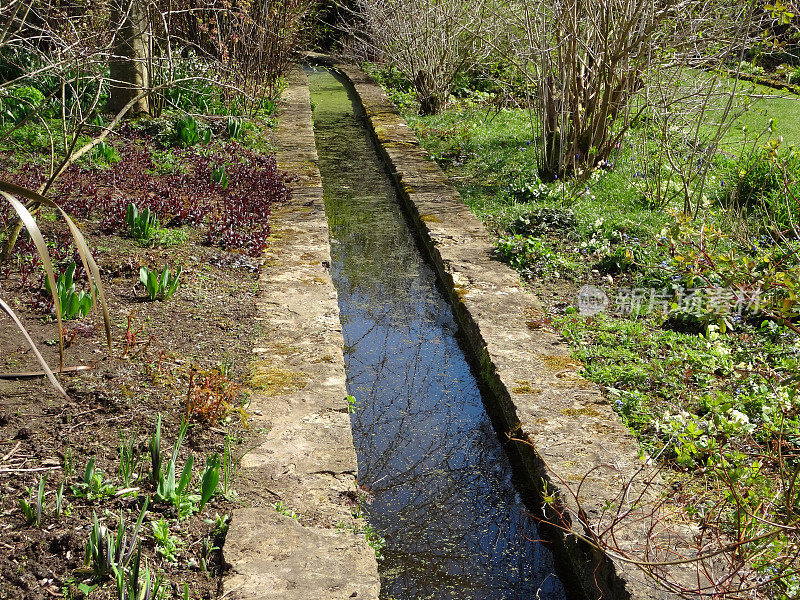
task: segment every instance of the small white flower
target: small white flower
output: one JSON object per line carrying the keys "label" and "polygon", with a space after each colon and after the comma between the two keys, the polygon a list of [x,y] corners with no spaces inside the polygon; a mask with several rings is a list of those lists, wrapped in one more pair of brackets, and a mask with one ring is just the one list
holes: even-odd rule
{"label": "small white flower", "polygon": [[731,422],[743,426],[749,424],[749,417],[745,414],[735,409],[730,409],[728,412],[728,417]]}

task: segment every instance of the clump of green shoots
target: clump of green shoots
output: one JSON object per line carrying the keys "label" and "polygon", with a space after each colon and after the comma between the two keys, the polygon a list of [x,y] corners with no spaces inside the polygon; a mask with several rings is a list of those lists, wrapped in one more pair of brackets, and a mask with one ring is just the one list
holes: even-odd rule
{"label": "clump of green shoots", "polygon": [[[58,276],[56,283],[56,293],[58,297],[60,306],[62,319],[69,320],[79,317],[85,317],[89,312],[93,305],[93,299],[91,294],[87,294],[82,290],[77,290],[74,280],[74,275],[76,268],[76,262],[71,262],[67,267],[65,271]],[[45,278],[45,287],[48,293],[52,293],[49,278]]]}
{"label": "clump of green shoots", "polygon": [[194,457],[190,454],[185,463],[179,477],[177,477],[179,451],[188,429],[188,422],[183,421],[171,455],[166,465],[162,465],[162,461],[160,453],[161,429],[161,419],[160,414],[156,424],[156,429],[151,439],[150,448],[152,468],[151,479],[156,487],[155,499],[160,502],[173,505],[178,511],[179,517],[185,517],[198,510],[202,510],[218,488],[220,477],[220,457],[216,453],[206,460],[206,467],[201,477],[200,488],[200,495],[189,493],[189,486],[192,476],[192,470],[194,463]]}
{"label": "clump of green shoots", "polygon": [[101,499],[115,494],[117,490],[115,486],[104,479],[102,474],[95,466],[95,457],[91,457],[87,464],[82,480],[71,486],[72,492],[75,496],[85,498],[89,500]]}
{"label": "clump of green shoots", "polygon": [[39,477],[35,500],[33,489],[28,488],[28,492],[29,498],[20,498],[20,508],[25,518],[27,524],[36,526],[37,527],[41,525],[43,512],[45,508],[45,488],[47,475],[45,474]]}
{"label": "clump of green shoots", "polygon": [[158,219],[155,213],[146,208],[140,212],[134,203],[127,205],[126,214],[126,224],[128,225],[130,237],[140,242],[149,242],[154,236],[158,229]]}
{"label": "clump of green shoots", "polygon": [[86,545],[84,562],[87,569],[91,569],[92,576],[97,580],[101,580],[110,575],[123,571],[127,568],[133,557],[142,523],[147,511],[148,503],[146,499],[129,540],[125,518],[121,513],[116,535],[101,524],[95,512],[94,516],[94,524]]}
{"label": "clump of green shoots", "polygon": [[172,274],[166,265],[160,275],[157,270],[151,270],[144,266],[140,267],[140,281],[145,286],[148,296],[152,300],[166,300],[174,294],[177,289],[182,271],[182,267],[178,266],[177,270]]}

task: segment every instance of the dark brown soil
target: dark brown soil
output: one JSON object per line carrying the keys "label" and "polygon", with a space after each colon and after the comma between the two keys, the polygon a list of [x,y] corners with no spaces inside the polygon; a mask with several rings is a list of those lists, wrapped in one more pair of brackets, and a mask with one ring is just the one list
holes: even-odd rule
{"label": "dark brown soil", "polygon": [[[259,435],[244,428],[240,408],[246,409],[248,364],[259,325],[255,319],[259,264],[254,259],[203,245],[201,232],[189,231],[189,241],[170,249],[144,248],[118,234],[102,235],[92,223],[84,225],[102,271],[112,320],[114,359],[109,359],[99,317],[64,323],[70,344],[65,353],[64,366],[87,365],[90,370],[60,378],[70,397],[65,400],[41,377],[0,381],[0,599],[81,598],[81,587],[94,583],[83,571],[85,550],[94,514],[113,531],[122,512],[131,531],[145,496],[153,497],[148,446],[157,414],[163,416],[161,448],[166,460],[176,439],[190,389],[198,390],[209,377],[211,387],[222,383],[232,404],[223,419],[201,419],[202,406],[193,415],[177,466],[181,469],[190,452],[195,458],[191,488],[196,490],[208,456],[221,452],[228,434],[238,455]],[[150,567],[162,572],[170,597],[182,597],[185,582],[192,598],[217,598],[223,566],[216,551],[207,558],[208,572],[200,571],[204,545],[221,546],[222,539],[214,538],[215,516],[229,514],[236,503],[234,494],[227,499],[218,493],[200,514],[178,520],[174,506],[152,502],[139,540]],[[48,309],[29,286],[21,286],[13,271],[9,279],[0,281],[1,293],[19,315],[52,367],[58,367],[57,328]],[[96,467],[117,490],[125,488],[119,475],[119,440],[133,435],[144,459],[131,486],[139,491],[91,500],[77,496],[70,487],[80,481],[90,457],[96,458]],[[40,368],[18,331],[4,314],[0,331],[0,373],[37,372]],[[140,265],[162,268],[164,264],[183,265],[181,284],[175,296],[164,302],[148,300],[138,275]],[[40,526],[27,524],[19,505],[46,472],[46,509]],[[177,538],[176,562],[172,563],[156,552],[152,523],[163,517],[168,519],[170,534]],[[91,599],[117,597],[113,581],[106,581],[89,595]],[[55,493],[62,480],[65,484],[63,515],[54,517]]]}

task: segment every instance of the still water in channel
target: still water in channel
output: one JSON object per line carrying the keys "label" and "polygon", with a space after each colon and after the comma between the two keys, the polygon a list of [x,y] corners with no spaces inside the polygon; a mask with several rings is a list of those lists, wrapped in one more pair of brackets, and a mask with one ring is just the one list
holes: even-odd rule
{"label": "still water in channel", "polygon": [[337,288],[343,329],[348,390],[358,401],[353,416],[353,435],[358,454],[359,484],[368,488],[373,501],[364,508],[370,523],[386,540],[381,569],[383,600],[469,600],[564,599],[563,586],[553,572],[552,556],[536,540],[537,532],[511,482],[511,468],[484,409],[478,387],[456,338],[457,327],[450,307],[437,288],[435,274],[425,262],[406,223],[394,189],[365,126],[360,102],[338,76],[324,69],[308,68],[314,112],[315,132],[331,237],[333,278]]}

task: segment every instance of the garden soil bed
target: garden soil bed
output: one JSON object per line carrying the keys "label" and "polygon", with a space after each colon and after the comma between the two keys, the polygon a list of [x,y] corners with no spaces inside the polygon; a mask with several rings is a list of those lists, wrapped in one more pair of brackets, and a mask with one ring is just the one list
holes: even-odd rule
{"label": "garden soil bed", "polygon": [[[113,531],[123,513],[131,531],[146,495],[153,497],[148,446],[159,414],[162,419],[161,451],[167,461],[191,397],[206,399],[194,408],[177,464],[180,470],[190,453],[195,458],[191,488],[196,492],[206,459],[215,453],[223,454],[226,438],[238,458],[264,434],[247,427],[247,382],[254,341],[259,332],[255,319],[260,259],[208,244],[201,230],[186,227],[187,241],[171,248],[146,248],[120,233],[104,234],[97,220],[80,222],[100,268],[110,310],[114,357],[110,360],[100,317],[91,314],[85,319],[65,322],[66,339],[71,342],[64,353],[64,365],[89,367],[78,373],[59,376],[70,397],[65,399],[42,377],[0,379],[0,599],[81,598],[93,582],[84,572],[84,548],[91,532],[94,514]],[[216,598],[224,568],[217,549],[224,541],[215,515],[227,515],[249,495],[234,484],[235,491],[214,496],[201,513],[178,520],[174,506],[151,502],[139,539],[150,566],[163,574],[168,597],[182,597],[185,583],[191,598]],[[43,294],[11,268],[0,282],[3,298],[11,303],[51,366],[58,367],[57,326]],[[0,331],[0,375],[41,370],[21,335],[4,314]],[[166,301],[150,301],[139,281],[139,266],[161,267],[183,265],[178,292]],[[136,470],[141,476],[131,486],[140,490],[119,494],[124,487],[120,473],[120,440],[132,437],[143,460]],[[73,492],[71,486],[79,483],[92,456],[98,470],[115,491],[90,500]],[[39,527],[26,523],[19,501],[28,498],[45,472],[47,476],[45,510]],[[151,524],[165,517],[177,547],[173,563],[158,553]],[[114,582],[107,580],[89,596],[98,599],[116,597]],[[56,489],[64,481],[64,511],[57,519],[54,513]],[[59,225],[44,218],[41,225],[46,239],[51,239]],[[220,395],[230,406],[216,403]]]}

